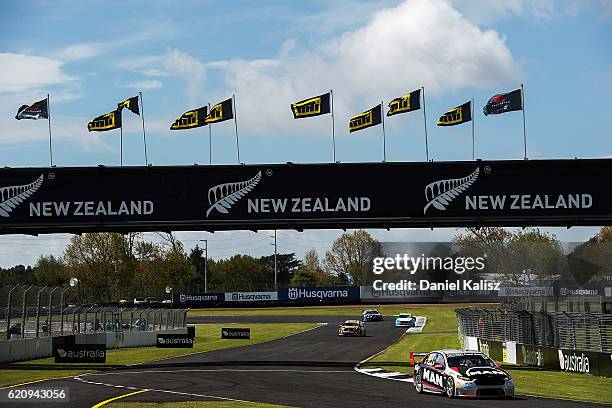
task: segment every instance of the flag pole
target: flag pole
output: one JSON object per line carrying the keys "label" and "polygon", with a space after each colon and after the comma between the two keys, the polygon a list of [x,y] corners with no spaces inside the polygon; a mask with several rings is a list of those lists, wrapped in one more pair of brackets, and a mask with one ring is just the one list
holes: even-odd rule
{"label": "flag pole", "polygon": [[[122,142],[122,125],[120,128],[120,166],[124,165],[123,164],[123,159]],[[123,113],[119,112],[120,115]]]}
{"label": "flag pole", "polygon": [[233,109],[234,110],[233,114],[235,125],[236,140],[237,148],[237,152],[238,164],[240,164],[240,157],[239,142],[238,133],[237,120],[237,116],[235,100],[235,94],[232,95]]}
{"label": "flag pole", "polygon": [[[209,165],[213,164],[212,163],[212,132],[211,127],[212,129],[212,123],[210,123],[208,124],[209,132]],[[208,104],[208,111],[210,115],[210,101]]]}
{"label": "flag pole", "polygon": [[470,106],[471,111],[472,121],[472,160],[475,160],[475,146],[474,125],[475,120],[474,113],[474,98],[472,98],[471,103],[471,108]]}
{"label": "flag pole", "polygon": [[380,113],[382,120],[383,143],[383,162],[386,162],[386,144],[385,125],[385,121],[383,113],[383,105],[384,101],[381,101],[380,109]]}
{"label": "flag pole", "polygon": [[52,143],[51,125],[50,116],[50,96],[48,93],[47,98],[47,108],[48,122],[49,138],[49,142],[50,162],[50,166],[53,167]]}
{"label": "flag pole", "polygon": [[424,127],[425,131],[425,143],[426,155],[426,159],[427,163],[429,161],[428,146],[427,124],[426,118],[425,101],[425,95],[424,86],[422,86],[422,90],[423,110]]}
{"label": "flag pole", "polygon": [[144,114],[144,110],[142,92],[139,92],[141,108],[141,117],[142,121],[143,137],[144,147],[145,165],[148,165],[147,149],[146,138],[145,127]]}
{"label": "flag pole", "polygon": [[521,84],[521,98],[522,108],[524,139],[524,160],[527,160],[527,142],[526,133],[525,114],[524,93],[524,87],[522,83]]}
{"label": "flag pole", "polygon": [[333,152],[333,163],[337,162],[336,161],[336,156],[335,135],[335,122],[334,113],[333,94],[333,90],[330,90],[331,100],[331,106],[332,126],[332,132]]}

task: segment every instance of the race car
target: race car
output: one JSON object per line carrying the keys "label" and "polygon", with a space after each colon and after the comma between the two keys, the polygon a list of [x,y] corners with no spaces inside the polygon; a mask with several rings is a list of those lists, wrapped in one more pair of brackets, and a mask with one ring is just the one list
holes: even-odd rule
{"label": "race car", "polygon": [[484,354],[478,351],[464,350],[439,350],[428,353],[419,363],[415,364],[413,378],[413,383],[417,393],[430,392],[446,394],[449,398],[460,397],[514,397],[514,385],[511,375],[506,371],[502,369],[492,360]]}
{"label": "race car", "polygon": [[370,309],[368,310],[364,310],[362,314],[362,321],[366,322],[367,321],[381,321],[383,320],[383,316],[378,310],[374,309]]}
{"label": "race car", "polygon": [[366,336],[366,331],[365,324],[358,320],[348,320],[341,324],[338,330],[338,336]]}
{"label": "race car", "polygon": [[400,313],[395,320],[395,327],[406,327],[410,328],[415,326],[416,318],[416,317],[408,313]]}

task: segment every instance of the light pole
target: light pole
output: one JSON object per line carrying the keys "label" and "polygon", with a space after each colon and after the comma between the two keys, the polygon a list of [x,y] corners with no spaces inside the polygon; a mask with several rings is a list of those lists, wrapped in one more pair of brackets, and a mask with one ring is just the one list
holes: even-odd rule
{"label": "light pole", "polygon": [[80,305],[80,296],[79,279],[75,277],[74,277],[69,280],[69,285],[72,287],[76,287],[77,289],[77,303],[79,307]]}
{"label": "light pole", "polygon": [[274,232],[274,236],[269,236],[274,239],[274,287],[276,291],[277,289],[277,240],[277,231],[275,228]]}
{"label": "light pole", "polygon": [[204,292],[207,293],[208,293],[207,288],[207,264],[208,252],[207,239],[202,239],[204,240],[200,240],[200,241],[205,243],[205,255],[204,274]]}
{"label": "light pole", "polygon": [[168,286],[165,289],[166,293],[169,294],[170,294],[171,298],[170,297],[171,303],[171,309],[173,309],[173,288]]}

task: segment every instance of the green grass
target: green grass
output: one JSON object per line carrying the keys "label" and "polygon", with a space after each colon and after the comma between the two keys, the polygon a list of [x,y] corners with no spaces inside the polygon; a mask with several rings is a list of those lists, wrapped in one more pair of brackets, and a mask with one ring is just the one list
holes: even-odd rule
{"label": "green grass", "polygon": [[599,377],[559,372],[541,370],[529,368],[512,368],[509,366],[504,366],[511,374],[514,380],[516,389],[518,394],[587,401],[591,402],[612,403],[612,378]]}
{"label": "green grass", "polygon": [[[517,394],[605,403],[612,403],[612,378],[597,377],[551,371],[546,371],[533,368],[519,367],[509,365],[503,367],[510,372],[514,379]],[[438,327],[431,327],[429,319],[425,329],[421,334],[407,334],[396,343],[377,356],[367,362],[364,366],[382,366],[385,370],[403,372],[411,375],[414,369],[408,365],[410,351],[421,352],[428,352],[433,350],[449,348],[456,348],[460,346],[457,332],[436,333]],[[449,309],[446,313],[439,313],[435,319],[445,319],[442,327],[457,327],[457,320]]]}
{"label": "green grass", "polygon": [[190,402],[181,402],[159,403],[122,402],[112,403],[105,405],[110,408],[201,408],[272,408],[287,407],[283,406],[262,403],[250,402],[218,401],[194,401]]}
{"label": "green grass", "polygon": [[193,349],[159,349],[155,347],[148,347],[113,349],[107,352],[107,363],[98,365],[84,364],[55,364],[53,357],[4,365],[0,366],[0,386],[5,386],[43,379],[76,375],[112,366],[118,366],[155,361],[187,354],[251,345],[285,337],[318,326],[311,323],[260,323],[256,324],[242,324],[238,326],[251,328],[251,339],[220,339],[221,328],[229,326],[228,324],[196,324],[196,341]]}
{"label": "green grass", "polygon": [[274,307],[268,308],[223,308],[193,309],[188,312],[188,317],[207,316],[257,316],[264,315],[269,316],[296,315],[321,316],[360,316],[363,310],[371,308],[376,308],[388,319],[401,312],[408,312],[417,315],[425,315],[434,322],[436,330],[457,329],[454,308],[462,308],[474,306],[491,307],[497,304],[394,304],[392,305],[365,305],[292,307],[278,308]]}

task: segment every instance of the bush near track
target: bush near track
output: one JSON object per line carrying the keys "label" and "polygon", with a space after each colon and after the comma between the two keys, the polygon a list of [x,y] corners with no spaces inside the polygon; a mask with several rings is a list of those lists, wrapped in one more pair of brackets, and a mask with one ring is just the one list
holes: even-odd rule
{"label": "bush near track", "polygon": [[251,340],[235,339],[225,340],[220,338],[221,328],[232,326],[228,324],[196,324],[196,341],[193,349],[161,349],[154,347],[126,348],[107,350],[107,363],[98,365],[76,364],[55,364],[53,358],[40,359],[4,365],[0,366],[0,386],[14,385],[37,380],[71,376],[106,368],[148,362],[199,352],[218,350],[256,344],[289,336],[317,326],[317,324],[307,323],[259,323],[242,325],[251,327]]}
{"label": "bush near track", "polygon": [[[612,403],[612,379],[608,378],[541,370],[536,368],[504,365],[514,378],[517,394],[606,403]],[[378,366],[390,371],[397,371],[412,374],[414,369],[408,366],[410,351],[421,352],[426,352],[438,349],[452,349],[460,346],[457,330],[458,323],[453,308],[440,309],[430,321],[428,314],[423,314],[429,318],[423,333],[406,335],[398,342],[367,362],[364,366]],[[437,323],[432,324],[432,320]]]}

